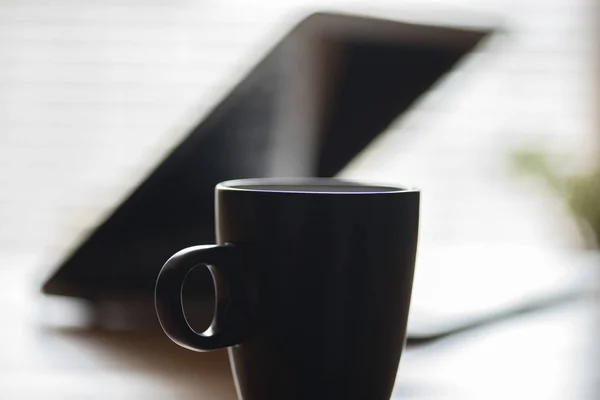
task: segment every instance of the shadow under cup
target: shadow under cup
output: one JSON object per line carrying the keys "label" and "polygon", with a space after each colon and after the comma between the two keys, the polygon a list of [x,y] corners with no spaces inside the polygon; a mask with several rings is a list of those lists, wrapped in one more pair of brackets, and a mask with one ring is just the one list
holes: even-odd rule
{"label": "shadow under cup", "polygon": [[[163,329],[178,344],[200,352],[228,346],[239,399],[248,400],[289,399],[356,399],[387,400],[391,395],[401,354],[405,341],[417,243],[420,195],[418,190],[369,185],[334,179],[268,179],[231,180],[216,187],[217,244],[190,247],[179,252],[167,261],[157,280],[156,295],[157,312]],[[217,302],[213,323],[207,332],[199,333],[192,330],[186,320],[181,301],[181,286],[188,272],[198,265],[206,265],[212,273],[217,292]]]}

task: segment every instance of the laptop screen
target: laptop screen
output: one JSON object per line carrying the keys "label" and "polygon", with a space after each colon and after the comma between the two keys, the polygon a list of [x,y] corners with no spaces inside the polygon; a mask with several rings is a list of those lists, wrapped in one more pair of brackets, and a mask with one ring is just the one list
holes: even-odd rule
{"label": "laptop screen", "polygon": [[[459,61],[473,49],[490,32],[407,24],[346,15],[316,14],[304,20],[287,34],[216,106],[209,115],[197,124],[174,150],[163,158],[142,182],[135,183],[135,190],[58,265],[44,285],[43,292],[94,299],[118,298],[141,295],[152,296],[156,277],[162,265],[173,253],[187,246],[214,242],[214,186],[220,181],[240,178],[278,176],[334,176]],[[379,27],[385,27],[386,35],[372,35]],[[210,287],[197,289],[212,294],[212,281],[206,280]]]}

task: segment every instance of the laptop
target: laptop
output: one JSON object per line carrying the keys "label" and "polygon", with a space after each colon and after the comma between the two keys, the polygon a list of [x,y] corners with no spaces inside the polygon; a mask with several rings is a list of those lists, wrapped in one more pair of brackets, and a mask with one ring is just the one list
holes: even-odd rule
{"label": "laptop", "polygon": [[[110,213],[73,246],[53,268],[43,283],[42,291],[47,294],[83,299],[93,303],[146,304],[144,310],[153,315],[152,299],[156,276],[165,260],[178,250],[191,245],[214,242],[213,192],[215,184],[224,180],[250,177],[297,176],[334,177],[395,120],[449,73],[494,31],[490,28],[469,28],[411,23],[340,13],[315,13],[299,21],[226,93],[216,101],[211,111],[196,124],[178,144],[153,163],[149,173],[138,182],[131,182],[131,190],[125,199],[115,199]],[[198,279],[194,293],[202,300],[210,300],[214,294],[211,279]]]}

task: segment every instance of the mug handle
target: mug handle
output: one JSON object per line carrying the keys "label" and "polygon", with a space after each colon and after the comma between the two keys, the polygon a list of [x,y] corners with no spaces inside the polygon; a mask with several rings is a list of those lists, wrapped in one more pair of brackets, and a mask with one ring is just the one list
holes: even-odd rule
{"label": "mug handle", "polygon": [[[238,248],[227,243],[226,245],[204,245],[189,247],[178,252],[168,259],[162,268],[158,276],[155,289],[155,305],[158,318],[161,326],[169,338],[179,345],[194,351],[209,351],[238,344],[246,337],[248,325],[248,312],[244,308],[246,304],[244,293],[244,285]],[[187,320],[183,306],[182,291],[183,284],[190,271],[201,265],[206,266],[211,273],[215,287],[215,312],[211,323],[208,329],[201,333],[194,330]]]}

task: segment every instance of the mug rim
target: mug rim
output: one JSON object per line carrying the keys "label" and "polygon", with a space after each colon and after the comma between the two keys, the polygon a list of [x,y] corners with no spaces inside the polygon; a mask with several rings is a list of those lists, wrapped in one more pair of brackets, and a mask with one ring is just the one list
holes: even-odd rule
{"label": "mug rim", "polygon": [[[419,190],[413,187],[371,183],[359,180],[336,178],[287,177],[268,177],[266,178],[250,178],[229,180],[221,182],[216,185],[216,190],[232,191],[252,193],[267,193],[278,194],[278,193],[321,195],[384,195],[404,193],[419,192]],[[348,187],[350,190],[315,190],[314,188],[320,186],[329,186]],[[284,187],[278,188],[269,189],[264,186],[272,186]],[[296,189],[301,186],[305,186],[307,189]],[[292,186],[297,187],[291,190]],[[286,190],[287,185],[290,189]],[[358,188],[363,190],[356,190]]]}

